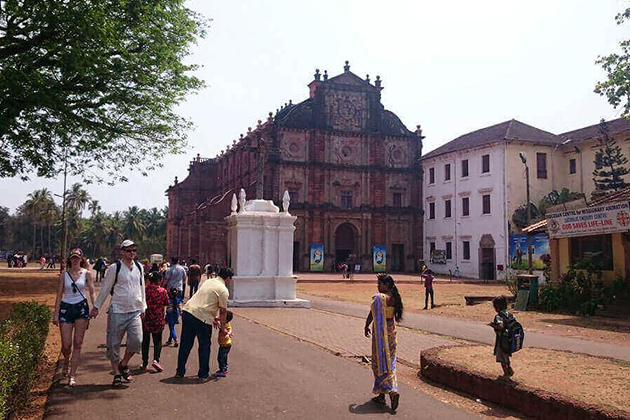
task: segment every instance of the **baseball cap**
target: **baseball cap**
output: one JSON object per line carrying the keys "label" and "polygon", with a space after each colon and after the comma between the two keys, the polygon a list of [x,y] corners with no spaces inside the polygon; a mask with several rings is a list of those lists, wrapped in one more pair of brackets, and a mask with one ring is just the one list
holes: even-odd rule
{"label": "baseball cap", "polygon": [[127,239],[122,242],[121,247],[123,249],[128,248],[135,245],[136,244],[132,241],[128,239]]}
{"label": "baseball cap", "polygon": [[75,248],[71,250],[69,258],[76,257],[82,258],[83,257],[83,253],[81,249],[79,248]]}

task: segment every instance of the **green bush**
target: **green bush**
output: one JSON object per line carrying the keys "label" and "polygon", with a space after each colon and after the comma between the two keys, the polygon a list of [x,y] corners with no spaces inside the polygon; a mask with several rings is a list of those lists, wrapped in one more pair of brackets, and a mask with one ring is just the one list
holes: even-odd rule
{"label": "green bush", "polygon": [[547,283],[539,289],[539,298],[541,309],[552,312],[557,310],[584,315],[595,315],[598,307],[612,303],[616,297],[627,288],[627,283],[620,278],[606,286],[602,280],[603,275],[599,264],[592,261],[587,261],[582,263],[570,266],[568,272],[560,277],[560,281],[556,284]]}
{"label": "green bush", "polygon": [[28,399],[28,394],[36,374],[38,364],[42,354],[48,333],[51,314],[48,306],[34,302],[21,302],[14,305],[9,315],[0,325],[0,418],[7,418],[25,405]]}

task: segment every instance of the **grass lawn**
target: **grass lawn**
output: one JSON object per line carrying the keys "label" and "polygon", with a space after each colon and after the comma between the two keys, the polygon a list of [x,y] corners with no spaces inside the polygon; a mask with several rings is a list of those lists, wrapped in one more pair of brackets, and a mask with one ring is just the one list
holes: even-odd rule
{"label": "grass lawn", "polygon": [[[424,287],[420,284],[402,284],[397,285],[403,298],[405,309],[413,312],[426,312],[436,315],[483,322],[489,322],[495,313],[490,302],[484,302],[478,305],[466,306],[464,296],[496,296],[509,293],[503,285],[483,284],[434,283],[436,308],[427,311],[423,311],[424,303]],[[585,317],[561,314],[553,314],[531,311],[513,311],[526,329],[530,331],[547,332],[559,335],[630,346],[630,320],[613,319],[600,317]],[[376,291],[376,280],[373,284],[359,283],[297,283],[297,293],[361,303],[367,306],[371,301],[371,297]]]}

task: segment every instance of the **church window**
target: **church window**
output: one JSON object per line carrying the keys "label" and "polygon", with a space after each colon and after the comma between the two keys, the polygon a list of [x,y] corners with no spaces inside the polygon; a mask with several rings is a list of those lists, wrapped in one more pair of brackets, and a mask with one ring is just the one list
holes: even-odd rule
{"label": "church window", "polygon": [[393,193],[393,207],[399,208],[402,207],[402,193],[398,192],[394,192],[396,193]]}

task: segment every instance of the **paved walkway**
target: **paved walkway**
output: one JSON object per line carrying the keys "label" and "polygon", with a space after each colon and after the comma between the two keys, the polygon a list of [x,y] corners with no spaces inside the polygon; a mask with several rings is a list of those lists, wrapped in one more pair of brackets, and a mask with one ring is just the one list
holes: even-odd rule
{"label": "paved walkway", "polygon": [[[495,336],[493,330],[481,322],[462,320],[440,316],[407,312],[402,325],[410,328],[476,342],[494,344]],[[578,352],[630,361],[630,347],[590,341],[535,332],[526,332],[525,341],[526,346]],[[302,294],[304,298],[311,300],[313,308],[339,314],[364,318],[367,314],[368,308],[364,305],[356,303],[339,301]]]}
{"label": "paved walkway", "polygon": [[[234,320],[234,346],[230,354],[230,372],[228,378],[215,379],[201,385],[194,376],[197,369],[197,353],[194,349],[189,360],[187,377],[181,381],[173,378],[178,348],[164,347],[161,360],[166,370],[160,373],[137,371],[133,383],[122,389],[112,389],[110,371],[104,347],[106,317],[104,313],[91,323],[85,340],[77,387],[71,388],[58,384],[53,386],[45,415],[49,418],[123,419],[138,418],[192,418],[205,417],[235,419],[266,418],[299,419],[347,419],[351,418],[380,419],[392,416],[385,409],[370,402],[372,378],[370,369],[254,323],[237,316]],[[339,345],[340,350],[363,351],[370,341],[354,331],[363,332],[356,318],[307,309],[236,309],[246,315],[255,314],[266,321],[283,319],[287,329],[305,328],[303,332],[306,338]],[[396,418],[466,419],[474,416],[402,384],[398,384],[402,397]],[[401,347],[435,344],[433,337],[404,331],[401,335]],[[211,370],[216,368],[216,334],[212,340]],[[132,367],[137,367],[141,360],[137,355],[132,361]],[[348,333],[350,340],[343,340]]]}

